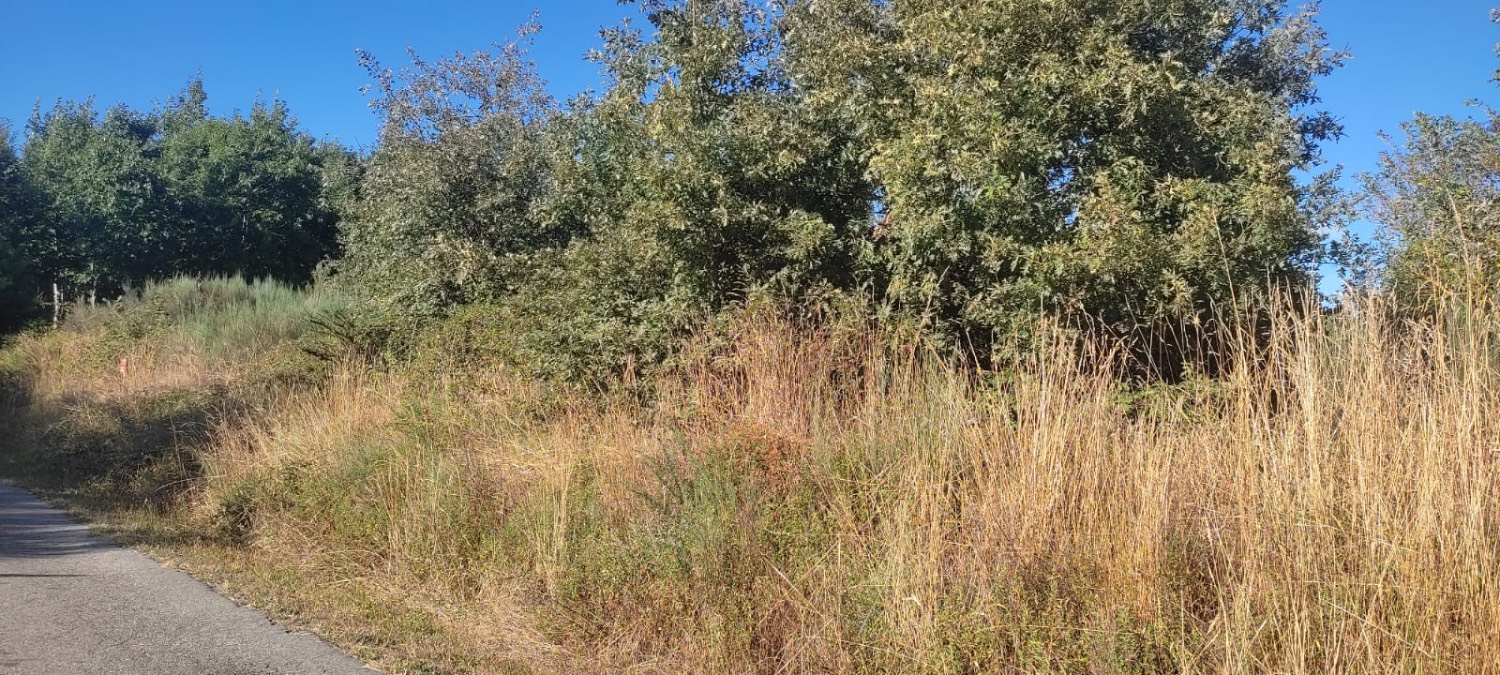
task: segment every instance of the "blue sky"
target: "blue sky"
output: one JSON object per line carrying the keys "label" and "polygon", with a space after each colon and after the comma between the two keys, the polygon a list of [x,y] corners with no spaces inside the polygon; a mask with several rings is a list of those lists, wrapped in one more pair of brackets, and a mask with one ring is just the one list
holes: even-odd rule
{"label": "blue sky", "polygon": [[[257,96],[283,98],[308,132],[368,148],[375,140],[376,122],[359,90],[368,80],[356,63],[355,48],[368,49],[390,66],[402,65],[408,44],[430,58],[503,40],[537,8],[543,28],[532,54],[554,91],[562,98],[599,83],[599,71],[582,56],[598,43],[598,30],[634,12],[634,7],[609,0],[521,0],[401,2],[366,0],[359,2],[264,0],[252,3],[185,2],[80,2],[69,0],[21,0],[0,13],[0,115],[22,126],[36,102],[94,97],[103,105],[119,101],[142,109],[175,93],[197,72],[203,72],[212,112],[221,114],[248,108]],[[1500,29],[1486,20],[1493,0],[1324,0],[1321,20],[1334,46],[1348,48],[1355,57],[1321,84],[1325,107],[1343,120],[1347,137],[1324,150],[1330,164],[1342,164],[1350,174],[1371,169],[1384,145],[1377,133],[1395,130],[1416,111],[1467,115],[1466,100],[1500,101],[1491,79],[1500,62],[1494,52]]]}
{"label": "blue sky", "polygon": [[[598,43],[598,30],[634,12],[634,7],[609,0],[519,0],[403,2],[333,2],[272,0],[250,3],[163,1],[134,3],[22,0],[0,13],[0,116],[22,125],[36,102],[94,97],[103,104],[119,101],[143,108],[176,92],[199,70],[203,72],[214,113],[248,108],[258,94],[284,98],[307,131],[358,145],[374,141],[375,121],[358,89],[368,80],[356,63],[355,48],[369,49],[389,65],[401,66],[408,44],[429,57],[482,47],[505,38],[538,7],[543,30],[532,54],[555,92],[563,97],[599,83],[599,71],[582,56]],[[1321,19],[1334,45],[1350,48],[1355,58],[1321,84],[1326,106],[1344,120],[1349,137],[1326,152],[1330,160],[1359,171],[1370,166],[1380,148],[1377,131],[1394,129],[1415,111],[1464,113],[1463,101],[1476,98],[1500,100],[1489,80],[1500,63],[1494,52],[1500,29],[1486,20],[1493,0],[1325,0]]]}
{"label": "blue sky", "polygon": [[556,93],[563,97],[599,84],[599,71],[582,57],[599,43],[598,30],[634,12],[634,8],[608,0],[521,0],[398,2],[375,0],[348,2],[269,0],[229,3],[178,0],[135,2],[56,0],[21,0],[0,11],[0,117],[12,119],[18,133],[38,99],[47,107],[56,99],[83,99],[93,94],[101,105],[119,101],[141,109],[175,94],[201,69],[213,114],[249,108],[258,95],[284,99],[304,129],[318,136],[335,137],[351,145],[373,145],[377,123],[359,89],[370,80],[357,63],[356,48],[367,49],[392,68],[405,64],[407,45],[430,58],[487,47],[491,42],[508,40],[537,8],[544,28],[531,54]]}

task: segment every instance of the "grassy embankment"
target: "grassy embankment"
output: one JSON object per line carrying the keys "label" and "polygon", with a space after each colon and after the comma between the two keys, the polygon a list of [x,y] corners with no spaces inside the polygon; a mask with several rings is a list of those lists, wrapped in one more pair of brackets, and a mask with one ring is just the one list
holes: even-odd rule
{"label": "grassy embankment", "polygon": [[119,534],[279,614],[313,627],[392,672],[1496,672],[1500,657],[1500,327],[1494,312],[1449,312],[1483,319],[1398,324],[1373,311],[1280,320],[1267,339],[1265,358],[1214,381],[1129,396],[1085,355],[1060,346],[1001,378],[977,378],[946,366],[909,341],[863,329],[800,329],[761,312],[725,327],[653,383],[650,403],[583,395],[516,376],[467,352],[448,359],[441,334],[409,364],[379,368],[307,357],[307,316],[337,305],[337,298],[232,282],[176,282],[153,288],[134,308],[76,313],[67,330],[23,336],[2,352],[8,407],[1,450],[7,472],[106,521]]}

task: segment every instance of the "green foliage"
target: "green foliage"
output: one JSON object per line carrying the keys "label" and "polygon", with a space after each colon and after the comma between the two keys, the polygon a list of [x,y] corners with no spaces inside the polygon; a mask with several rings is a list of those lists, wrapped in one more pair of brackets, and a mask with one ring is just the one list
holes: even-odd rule
{"label": "green foliage", "polygon": [[757,3],[737,1],[642,2],[654,30],[649,41],[629,27],[607,32],[604,50],[596,57],[606,65],[615,85],[588,114],[607,130],[583,162],[615,162],[609,169],[584,173],[620,176],[616,212],[601,225],[603,230],[628,229],[656,248],[671,284],[661,295],[690,297],[712,310],[740,300],[752,287],[773,285],[792,295],[827,286],[846,289],[858,284],[864,270],[860,263],[870,225],[873,191],[847,129],[839,121],[816,116],[806,103],[808,93],[787,76],[781,15]]}
{"label": "green foliage", "polygon": [[645,370],[666,360],[686,332],[709,314],[710,308],[687,286],[674,283],[669,253],[641,234],[623,231],[573,245],[553,264],[541,269],[518,293],[498,304],[495,320],[507,328],[507,339],[499,345],[501,357],[539,374],[598,383],[632,369]]}
{"label": "green foliage", "polygon": [[1024,329],[1040,311],[1087,317],[1109,332],[1146,337],[1162,326],[1212,320],[1211,306],[1246,302],[1276,284],[1305,282],[1319,239],[1305,206],[1321,183],[1300,187],[1292,173],[1315,165],[1318,143],[1338,133],[1327,115],[1304,112],[1317,99],[1314,80],[1338,64],[1309,10],[1289,15],[1284,0],[1000,0],[988,2],[837,0],[792,5],[792,73],[820,111],[859,131],[887,215],[878,234],[889,299],[912,312],[931,312],[948,334],[964,336],[982,350],[1003,335]]}
{"label": "green foliage", "polygon": [[250,366],[257,382],[291,384],[316,380],[327,368],[327,362],[347,357],[347,348],[322,328],[322,318],[347,313],[350,302],[332,288],[302,289],[269,279],[253,280],[234,276],[201,278],[181,277],[146,284],[142,290],[131,292],[117,302],[92,306],[82,302],[68,313],[61,329],[90,340],[91,366],[112,366],[121,355],[141,352],[144,347],[189,348],[204,359],[203,367],[212,370],[227,366],[235,369]]}
{"label": "green foliage", "polygon": [[314,332],[316,317],[340,311],[348,302],[331,289],[306,290],[269,279],[249,280],[235,276],[202,278],[180,277],[147,285],[137,302],[126,306],[124,314],[150,317],[157,326],[212,357],[227,359],[241,359],[271,351],[278,346],[306,339]]}
{"label": "green foliage", "polygon": [[170,197],[153,161],[156,152],[156,122],[152,118],[117,105],[100,118],[91,101],[79,103],[59,103],[48,112],[35,115],[30,123],[24,149],[23,166],[30,179],[46,194],[48,219],[39,227],[26,252],[42,279],[59,281],[73,289],[90,289],[102,284],[122,284],[160,274],[169,256],[163,246],[179,233],[164,229],[172,224]]}
{"label": "green foliage", "polygon": [[248,117],[200,118],[183,124],[182,108],[175,109],[162,137],[159,161],[162,177],[179,208],[175,223],[180,233],[169,244],[167,271],[177,274],[205,274],[235,272],[257,278],[268,276],[289,281],[309,280],[316,265],[333,254],[337,238],[335,213],[324,201],[324,163],[342,161],[297,129],[284,102],[256,103]]}
{"label": "green foliage", "polygon": [[381,145],[347,210],[345,278],[395,321],[417,324],[474,301],[491,305],[513,334],[500,351],[549,373],[589,377],[663,361],[686,328],[763,290],[803,304],[856,288],[986,359],[1007,345],[1026,348],[1028,328],[1048,313],[1135,341],[1145,356],[1181,359],[1184,333],[1211,334],[1216,317],[1255,306],[1274,287],[1305,284],[1317,254],[1330,176],[1300,183],[1295,174],[1318,165],[1318,144],[1339,133],[1330,116],[1307,109],[1318,101],[1314,81],[1339,63],[1309,11],[1291,12],[1283,0],[1172,0],[1164,5],[1124,0],[1010,0],[969,4],[851,0],[765,4],[748,0],[642,0],[649,32],[626,25],[607,30],[594,59],[604,67],[609,88],[559,109],[545,94],[524,49],[535,26],[507,45],[392,72],[365,55],[385,123]]}
{"label": "green foliage", "polygon": [[0,124],[0,332],[16,328],[36,312],[35,285],[31,278],[31,266],[25,256],[26,244],[35,234],[41,214],[40,197],[20,169],[7,126]]}
{"label": "green foliage", "polygon": [[1493,292],[1500,284],[1500,161],[1500,112],[1486,108],[1482,119],[1462,119],[1446,116],[1420,115],[1403,126],[1405,139],[1399,149],[1383,154],[1377,172],[1364,177],[1371,218],[1383,226],[1386,259],[1382,281],[1404,307],[1427,312],[1445,295]]}
{"label": "green foliage", "polygon": [[514,334],[496,349],[540,372],[587,380],[664,360],[687,327],[764,285],[794,296],[829,287],[846,288],[859,284],[863,244],[870,219],[871,189],[838,124],[810,117],[782,74],[774,16],[743,2],[715,3],[648,3],[645,9],[656,30],[651,41],[627,27],[607,32],[604,49],[596,55],[615,86],[594,101],[583,97],[561,111],[545,98],[522,49],[531,29],[495,54],[482,52],[428,65],[420,60],[399,78],[370,64],[383,95],[375,104],[387,117],[382,150],[375,158],[345,233],[347,276],[404,315],[432,316],[457,303],[487,301]]}
{"label": "green foliage", "polygon": [[59,282],[67,296],[113,292],[150,279],[174,275],[242,273],[254,277],[272,276],[293,281],[309,280],[316,265],[336,251],[335,183],[345,190],[349,180],[333,180],[350,172],[351,155],[334,146],[320,146],[299,130],[283,102],[257,103],[248,116],[208,117],[201,78],[168,104],[146,114],[116,105],[100,117],[91,101],[61,102],[31,119],[21,162],[25,177],[43,194],[46,216],[33,223],[21,256],[30,263],[37,283]]}
{"label": "green foliage", "polygon": [[342,235],[346,253],[341,270],[353,287],[375,298],[384,308],[409,315],[434,316],[454,304],[496,297],[513,287],[529,268],[534,254],[566,242],[569,232],[540,223],[533,210],[547,187],[549,154],[544,129],[554,106],[524,52],[533,28],[524,26],[516,42],[429,63],[412,53],[413,64],[398,73],[383,69],[372,55],[362,53],[361,60],[377,81],[374,106],[384,117],[381,146],[369,164],[359,189],[362,198],[352,201]]}

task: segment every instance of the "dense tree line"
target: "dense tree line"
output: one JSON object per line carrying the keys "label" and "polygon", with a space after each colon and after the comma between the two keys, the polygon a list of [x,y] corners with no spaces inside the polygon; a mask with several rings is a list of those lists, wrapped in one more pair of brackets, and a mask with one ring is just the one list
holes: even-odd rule
{"label": "dense tree line", "polygon": [[298,128],[283,102],[256,103],[249,113],[217,118],[208,115],[202,79],[195,79],[179,96],[147,113],[116,105],[100,114],[92,102],[61,102],[33,114],[18,159],[8,137],[0,164],[7,208],[0,239],[8,241],[14,263],[6,267],[6,323],[12,324],[37,310],[41,303],[110,297],[147,279],[180,274],[234,273],[299,281],[309,279],[316,265],[337,251],[337,216],[332,202],[354,174],[356,157],[342,148],[318,142]]}
{"label": "dense tree line", "polygon": [[1339,133],[1333,118],[1316,110],[1315,80],[1340,62],[1310,13],[1292,13],[1281,0],[1093,0],[942,3],[919,0],[824,0],[774,4],[740,0],[650,0],[639,3],[650,27],[608,29],[595,57],[608,75],[604,93],[560,106],[549,100],[525,58],[525,37],[495,50],[388,72],[368,58],[387,125],[368,178],[380,186],[346,224],[348,278],[400,312],[478,301],[498,306],[523,352],[572,371],[660,358],[684,325],[762,291],[804,301],[852,293],[923,324],[982,358],[1023,340],[1038,314],[1061,313],[1137,342],[1146,353],[1172,347],[1182,325],[1204,325],[1217,312],[1255,302],[1276,286],[1306,283],[1320,249],[1322,179],[1302,184],[1293,176],[1318,165],[1318,145]]}
{"label": "dense tree line", "polygon": [[[367,301],[367,320],[415,328],[455,312],[500,326],[506,354],[548,372],[588,377],[665,358],[682,331],[759,293],[808,309],[851,301],[919,325],[982,361],[1024,344],[1043,314],[1128,340],[1140,355],[1167,362],[1213,331],[1217,317],[1254,311],[1275,289],[1308,287],[1338,213],[1332,173],[1318,174],[1320,145],[1341,133],[1333,117],[1318,109],[1317,80],[1341,63],[1309,9],[1293,10],[1285,0],[994,0],[969,4],[923,0],[635,0],[649,25],[609,27],[593,56],[605,75],[604,90],[561,103],[550,95],[526,53],[535,24],[496,48],[389,69],[362,52],[382,129],[379,146],[366,158],[311,140],[277,102],[226,119],[207,116],[201,81],[150,113],[64,102],[32,119],[21,152],[0,154],[5,219],[0,236],[0,264],[0,294],[34,294],[55,280],[72,297],[165,274],[235,271],[302,281],[321,260],[336,258],[337,281]],[[1460,258],[1491,266],[1496,124],[1423,117],[1407,128],[1410,144],[1367,179],[1370,212],[1397,235],[1375,284],[1426,289]]]}
{"label": "dense tree line", "polygon": [[22,253],[27,247],[22,238],[30,232],[41,216],[39,196],[22,171],[17,153],[12,145],[8,128],[0,125],[0,331],[14,327],[34,310],[32,263]]}

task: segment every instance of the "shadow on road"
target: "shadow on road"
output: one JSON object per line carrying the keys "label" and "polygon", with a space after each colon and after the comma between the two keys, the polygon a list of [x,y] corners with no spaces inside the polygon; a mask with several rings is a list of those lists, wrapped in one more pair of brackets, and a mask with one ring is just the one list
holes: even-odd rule
{"label": "shadow on road", "polygon": [[54,557],[78,555],[113,547],[108,541],[90,536],[87,528],[63,516],[16,488],[0,484],[0,562],[9,559]]}

